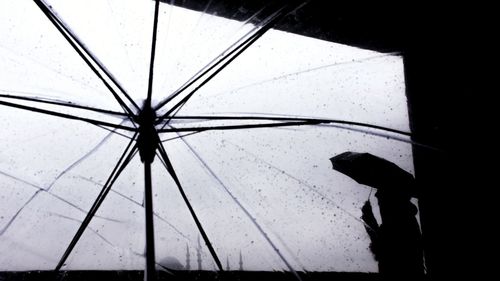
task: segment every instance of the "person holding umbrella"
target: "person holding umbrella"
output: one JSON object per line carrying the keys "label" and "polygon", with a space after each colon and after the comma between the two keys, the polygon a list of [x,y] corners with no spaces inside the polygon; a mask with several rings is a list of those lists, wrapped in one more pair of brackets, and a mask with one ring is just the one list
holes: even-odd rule
{"label": "person holding umbrella", "polygon": [[415,180],[412,175],[391,162],[368,153],[345,152],[330,159],[334,169],[352,178],[357,182],[377,189],[376,195],[378,202],[382,223],[378,224],[373,214],[371,205],[368,200],[362,208],[362,219],[372,242],[370,248],[378,262],[380,274],[386,278],[404,280],[421,280],[424,276],[423,253],[420,229],[416,218],[417,208],[409,199],[416,196]]}

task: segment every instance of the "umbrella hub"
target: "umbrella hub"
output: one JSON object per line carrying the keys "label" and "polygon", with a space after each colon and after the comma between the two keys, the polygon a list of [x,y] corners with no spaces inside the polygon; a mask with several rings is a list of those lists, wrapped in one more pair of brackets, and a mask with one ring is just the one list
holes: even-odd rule
{"label": "umbrella hub", "polygon": [[159,137],[155,127],[156,114],[154,110],[146,102],[138,116],[137,121],[139,125],[139,132],[137,140],[137,143],[142,163],[145,162],[152,163],[154,159],[156,151],[159,141]]}

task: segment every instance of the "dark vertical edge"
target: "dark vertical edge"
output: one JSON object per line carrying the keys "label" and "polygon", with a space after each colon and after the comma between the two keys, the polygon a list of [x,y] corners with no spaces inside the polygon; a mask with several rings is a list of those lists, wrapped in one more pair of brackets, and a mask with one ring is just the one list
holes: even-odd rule
{"label": "dark vertical edge", "polygon": [[159,0],[155,0],[155,5],[154,20],[153,27],[152,42],[150,63],[149,72],[148,89],[146,103],[149,108],[151,105],[151,99],[152,95],[154,64],[156,47],[157,35],[158,22],[159,8]]}
{"label": "dark vertical edge", "polygon": [[154,226],[153,199],[152,192],[151,169],[151,162],[145,160],[144,164],[145,184],[145,204],[144,208],[145,212],[146,242],[146,267],[144,281],[156,281],[155,256]]}

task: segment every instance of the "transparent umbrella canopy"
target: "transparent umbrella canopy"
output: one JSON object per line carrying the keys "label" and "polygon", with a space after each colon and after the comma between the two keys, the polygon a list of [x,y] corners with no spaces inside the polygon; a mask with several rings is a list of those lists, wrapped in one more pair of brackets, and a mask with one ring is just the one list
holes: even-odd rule
{"label": "transparent umbrella canopy", "polygon": [[390,160],[411,173],[413,169],[402,59],[398,54],[369,51],[273,29],[276,24],[299,11],[308,2],[286,1],[267,2],[250,14],[243,3],[231,17],[220,17],[211,7],[213,1],[203,1],[199,12],[168,1],[111,0],[103,1],[36,0],[32,1],[2,1],[0,5],[0,127],[0,252],[0,271],[96,269],[100,270],[145,269],[151,281],[155,266],[174,269],[289,271],[377,271],[361,217],[361,206],[369,197],[370,189],[331,169],[329,158],[345,151],[368,152]]}

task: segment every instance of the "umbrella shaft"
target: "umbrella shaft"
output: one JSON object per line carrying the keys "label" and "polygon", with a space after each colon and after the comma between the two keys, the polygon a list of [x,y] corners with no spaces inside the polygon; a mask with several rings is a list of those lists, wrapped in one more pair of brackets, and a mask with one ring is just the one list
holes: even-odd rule
{"label": "umbrella shaft", "polygon": [[155,257],[154,234],[153,209],[152,189],[151,178],[151,162],[146,161],[144,162],[145,182],[145,217],[146,239],[146,267],[144,279],[146,281],[152,281],[156,280]]}

